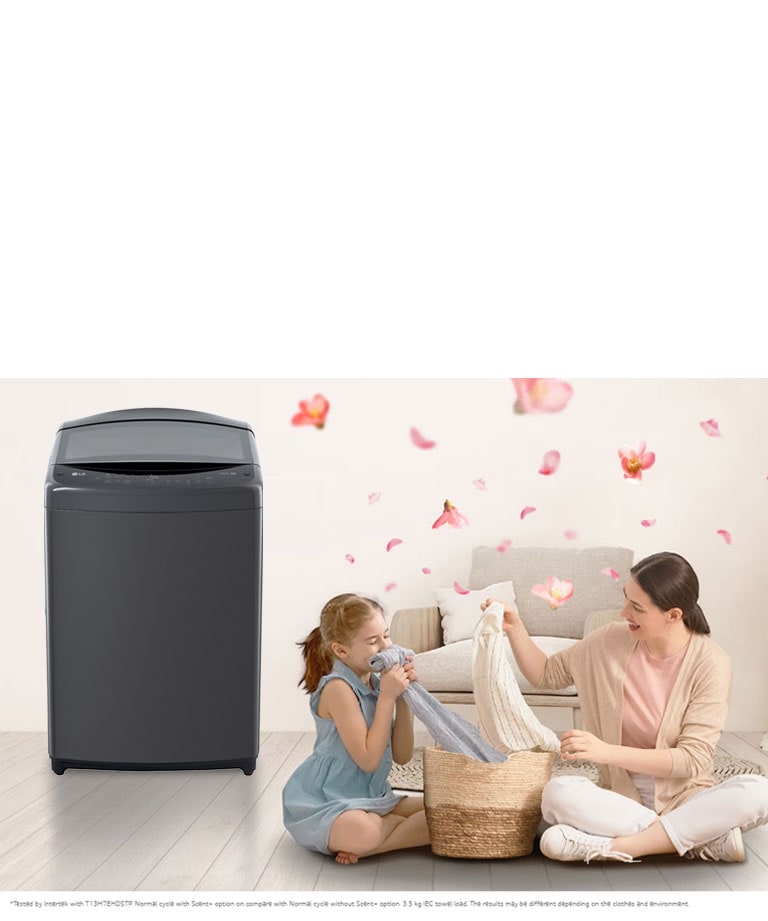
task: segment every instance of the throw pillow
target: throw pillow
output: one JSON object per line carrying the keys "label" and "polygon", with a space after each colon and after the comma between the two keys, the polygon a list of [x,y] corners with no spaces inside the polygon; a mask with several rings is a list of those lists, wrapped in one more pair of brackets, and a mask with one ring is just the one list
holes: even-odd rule
{"label": "throw pillow", "polygon": [[475,628],[483,613],[480,606],[485,599],[491,597],[508,604],[515,604],[514,584],[511,580],[491,584],[481,589],[460,594],[454,588],[434,590],[435,602],[440,610],[444,641],[446,645],[473,637]]}

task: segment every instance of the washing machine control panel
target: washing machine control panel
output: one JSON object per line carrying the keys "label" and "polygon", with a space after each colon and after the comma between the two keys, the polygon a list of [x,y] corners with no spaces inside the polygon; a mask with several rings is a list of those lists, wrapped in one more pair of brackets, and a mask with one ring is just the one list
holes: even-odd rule
{"label": "washing machine control panel", "polygon": [[226,466],[219,469],[214,468],[202,469],[183,469],[172,467],[165,471],[135,465],[135,471],[128,469],[131,465],[126,464],[122,470],[95,467],[54,465],[54,480],[63,486],[88,489],[99,488],[133,489],[190,488],[210,488],[238,486],[254,477],[254,468],[249,465]]}

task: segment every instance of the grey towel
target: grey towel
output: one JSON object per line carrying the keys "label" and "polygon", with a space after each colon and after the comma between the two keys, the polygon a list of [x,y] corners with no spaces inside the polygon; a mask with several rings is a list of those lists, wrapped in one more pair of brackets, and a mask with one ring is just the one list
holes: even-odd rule
{"label": "grey towel", "polygon": [[[498,751],[484,740],[476,726],[461,717],[446,707],[416,681],[409,685],[402,695],[414,714],[427,728],[436,742],[446,751],[463,754],[473,758],[478,761],[499,763],[507,760],[507,756]],[[394,645],[369,658],[369,664],[372,670],[378,672],[386,671],[396,664],[404,664],[407,656],[414,656],[413,651]]]}

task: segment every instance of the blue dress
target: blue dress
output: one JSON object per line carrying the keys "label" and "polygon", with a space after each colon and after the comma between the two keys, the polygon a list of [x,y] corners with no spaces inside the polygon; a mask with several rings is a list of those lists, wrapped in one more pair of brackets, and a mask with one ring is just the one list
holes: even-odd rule
{"label": "blue dress", "polygon": [[368,728],[372,725],[378,697],[379,676],[371,674],[372,687],[365,685],[352,669],[336,658],[332,671],[321,679],[317,688],[310,697],[310,706],[315,721],[317,737],[312,754],[292,773],[283,790],[283,818],[285,826],[299,844],[324,854],[330,854],[328,843],[331,826],[340,813],[356,809],[383,815],[389,813],[405,796],[394,793],[387,780],[392,764],[391,741],[387,746],[377,770],[372,773],[362,770],[348,753],[332,719],[318,716],[317,709],[320,695],[328,680],[345,680],[356,695]]}

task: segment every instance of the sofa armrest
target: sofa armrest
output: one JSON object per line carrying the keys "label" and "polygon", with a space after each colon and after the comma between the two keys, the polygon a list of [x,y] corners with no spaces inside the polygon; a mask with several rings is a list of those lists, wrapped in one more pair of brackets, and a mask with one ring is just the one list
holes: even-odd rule
{"label": "sofa armrest", "polygon": [[621,609],[612,609],[610,610],[603,610],[590,613],[585,620],[584,627],[584,636],[611,622],[621,620]]}
{"label": "sofa armrest", "polygon": [[437,606],[406,609],[399,609],[394,613],[390,626],[390,636],[394,644],[410,649],[417,653],[439,648],[443,645],[443,639],[440,612]]}

